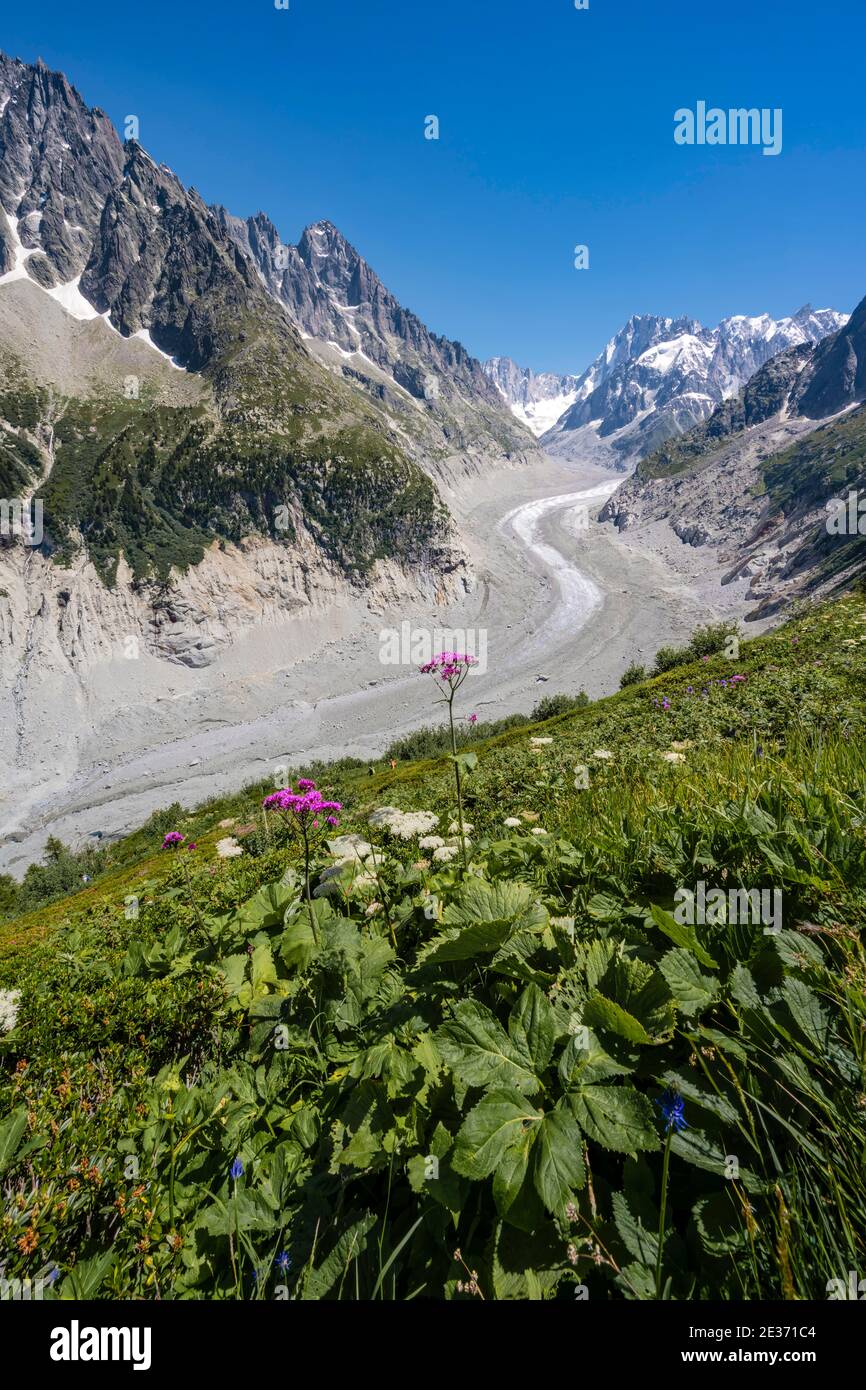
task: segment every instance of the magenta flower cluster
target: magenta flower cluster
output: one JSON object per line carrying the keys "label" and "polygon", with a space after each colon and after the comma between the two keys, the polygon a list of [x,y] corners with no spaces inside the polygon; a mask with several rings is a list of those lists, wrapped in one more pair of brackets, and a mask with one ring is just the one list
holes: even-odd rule
{"label": "magenta flower cluster", "polygon": [[292,814],[300,820],[303,826],[310,825],[315,829],[319,827],[320,820],[324,819],[329,826],[339,826],[339,820],[334,813],[342,810],[342,804],[324,799],[313,781],[306,779],[298,779],[298,793],[289,788],[280,789],[264,799],[263,806],[267,809],[274,809]]}
{"label": "magenta flower cluster", "polygon": [[[186,837],[179,832],[173,831],[165,835],[162,846],[162,850],[179,848],[185,843]],[[198,845],[194,842],[188,842],[185,846],[188,851],[195,851]]]}
{"label": "magenta flower cluster", "polygon": [[466,653],[448,652],[441,652],[419,668],[422,673],[437,676],[444,681],[449,681],[466,673],[470,667],[477,664],[477,658]]}

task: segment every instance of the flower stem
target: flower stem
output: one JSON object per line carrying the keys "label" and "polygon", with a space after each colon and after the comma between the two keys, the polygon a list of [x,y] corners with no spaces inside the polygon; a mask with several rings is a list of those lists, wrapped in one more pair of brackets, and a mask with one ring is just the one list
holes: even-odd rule
{"label": "flower stem", "polygon": [[309,914],[311,929],[316,947],[320,945],[310,889],[310,852],[309,841],[306,826],[302,825],[302,830],[304,849],[304,872],[305,894]]}
{"label": "flower stem", "polygon": [[461,855],[465,872],[467,868],[466,843],[465,839],[462,796],[461,768],[458,760],[457,747],[453,713],[453,704],[456,686],[451,691],[448,703],[451,743],[454,760],[456,784]]}
{"label": "flower stem", "polygon": [[661,1299],[662,1262],[663,1254],[670,1155],[673,1126],[669,1124],[666,1138],[663,1161],[659,1229],[657,1247],[656,1278],[656,1298]]}

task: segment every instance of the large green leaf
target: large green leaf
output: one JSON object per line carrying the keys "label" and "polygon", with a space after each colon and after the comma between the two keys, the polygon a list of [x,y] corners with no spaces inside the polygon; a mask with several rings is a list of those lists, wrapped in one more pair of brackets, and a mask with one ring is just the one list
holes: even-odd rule
{"label": "large green leaf", "polygon": [[530,983],[522,993],[512,1011],[509,1021],[509,1034],[522,1053],[530,1055],[535,1071],[539,1074],[543,1073],[550,1060],[559,1030],[553,1008],[546,996],[536,984]]}
{"label": "large green leaf", "polygon": [[429,1141],[428,1153],[415,1155],[406,1166],[411,1188],[415,1193],[428,1195],[447,1210],[455,1214],[461,1212],[469,1187],[468,1181],[456,1173],[453,1168],[451,1151],[453,1147],[452,1137],[442,1124],[438,1122]]}
{"label": "large green leaf", "polygon": [[658,1251],[658,1234],[659,1216],[650,1200],[642,1194],[628,1191],[623,1193],[615,1192],[612,1196],[612,1204],[617,1231],[630,1255],[641,1264],[652,1269],[655,1267]]}
{"label": "large green leaf", "polygon": [[[560,1078],[565,1086],[571,1088],[587,1085],[630,1073],[633,1067],[618,1060],[602,1047],[595,1033],[587,1027],[581,1027],[576,1034],[570,1037],[560,1057],[558,1067]],[[628,1051],[620,1045],[622,1052]]]}
{"label": "large green leaf", "polygon": [[250,958],[250,978],[241,985],[237,995],[239,1004],[248,1007],[255,1001],[270,993],[272,985],[276,984],[277,975],[269,942],[260,942],[254,949]]}
{"label": "large green leaf", "polygon": [[530,1181],[530,1161],[539,1125],[531,1125],[519,1133],[515,1143],[502,1154],[493,1173],[493,1197],[499,1214],[511,1224],[526,1230],[533,1230],[539,1215],[543,1215],[536,1192]]}
{"label": "large green leaf", "polygon": [[629,1086],[591,1085],[568,1097],[574,1116],[587,1136],[606,1148],[627,1153],[659,1149],[660,1143],[655,1127],[652,1108],[647,1098]]}
{"label": "large green leaf", "polygon": [[803,981],[787,975],[783,982],[782,989],[785,1002],[792,1017],[799,1030],[822,1056],[827,1049],[830,1037],[830,1028],[828,1015],[822,1007],[817,997]]}
{"label": "large green leaf", "polygon": [[709,968],[717,968],[718,963],[698,941],[694,925],[678,923],[673,915],[653,904],[650,909],[652,920],[658,928],[678,946],[689,950],[696,956],[700,963]]}
{"label": "large green leaf", "polygon": [[319,947],[315,939],[308,913],[305,911],[289,921],[279,940],[279,954],[287,966],[295,966],[300,970],[304,970],[318,953]]}
{"label": "large green leaf", "polygon": [[462,928],[451,928],[433,938],[418,954],[417,964],[440,964],[451,961],[470,960],[477,956],[493,954],[512,936],[513,927],[509,921],[474,922]]}
{"label": "large green leaf", "polygon": [[575,1192],[584,1185],[586,1176],[583,1155],[583,1137],[572,1112],[560,1105],[545,1114],[538,1128],[534,1151],[533,1174],[536,1190],[549,1211],[561,1218],[565,1218],[565,1208]]}
{"label": "large green leaf", "polygon": [[700,1086],[685,1072],[670,1069],[664,1072],[660,1079],[661,1086],[675,1091],[728,1125],[736,1125],[740,1117],[736,1107],[723,1095],[704,1086]]}
{"label": "large green leaf", "polygon": [[660,1039],[671,1035],[676,1018],[667,984],[660,972],[644,961],[628,956],[623,956],[612,961],[600,985],[600,993],[615,1002],[629,1014],[635,1018],[652,1038]]}
{"label": "large green leaf", "polygon": [[198,1218],[197,1224],[213,1235],[229,1236],[235,1231],[272,1231],[280,1224],[275,1213],[268,1203],[263,1193],[255,1189],[242,1189],[228,1198],[226,1202],[218,1202],[207,1207]]}
{"label": "large green leaf", "polygon": [[583,1012],[583,1017],[586,1024],[592,1027],[611,1031],[633,1043],[651,1044],[653,1040],[640,1022],[619,1005],[599,994],[595,994],[587,1003]]}
{"label": "large green leaf", "polygon": [[474,1001],[463,1001],[457,1006],[451,1019],[436,1032],[435,1041],[439,1052],[464,1085],[489,1087],[507,1085],[527,1094],[533,1094],[540,1086],[528,1048],[511,1039],[490,1011]]}
{"label": "large green leaf", "polygon": [[73,1270],[68,1273],[60,1285],[58,1296],[62,1301],[79,1301],[92,1299],[112,1270],[116,1262],[116,1257],[113,1249],[91,1258],[78,1262]]}
{"label": "large green leaf", "polygon": [[447,906],[443,915],[443,922],[449,926],[461,926],[481,922],[510,922],[514,930],[546,925],[548,918],[546,910],[538,901],[528,885],[520,882],[498,880],[494,883],[473,876],[464,883],[456,901]]}
{"label": "large green leaf", "polygon": [[294,882],[287,882],[283,879],[275,883],[265,885],[249,900],[239,908],[233,923],[247,936],[260,929],[266,929],[280,924],[288,907],[296,899],[297,891]]}
{"label": "large green leaf", "polygon": [[691,951],[684,948],[672,948],[658,963],[679,1010],[688,1017],[710,1006],[718,995],[719,983],[717,977],[704,975]]}
{"label": "large green leaf", "polygon": [[452,1159],[454,1170],[476,1180],[485,1178],[496,1169],[509,1148],[520,1143],[525,1131],[534,1127],[542,1118],[541,1113],[534,1109],[524,1097],[512,1091],[496,1090],[486,1094],[466,1117],[456,1139]]}
{"label": "large green leaf", "polygon": [[[748,1191],[759,1192],[767,1185],[753,1173],[738,1164],[736,1169],[731,1168],[729,1160],[737,1155],[729,1155],[707,1134],[695,1129],[690,1128],[672,1136],[671,1145],[672,1151],[683,1159],[704,1170],[726,1179],[735,1174],[741,1180]],[[742,1144],[743,1140],[738,1140],[738,1145]]]}
{"label": "large green leaf", "polygon": [[11,1112],[0,1124],[0,1173],[4,1172],[11,1165],[27,1127],[27,1108],[23,1106]]}
{"label": "large green leaf", "polygon": [[367,1213],[343,1232],[330,1252],[317,1267],[306,1274],[299,1296],[302,1301],[317,1301],[323,1299],[340,1282],[347,1277],[351,1265],[364,1251],[369,1233],[377,1225],[377,1217],[372,1213]]}

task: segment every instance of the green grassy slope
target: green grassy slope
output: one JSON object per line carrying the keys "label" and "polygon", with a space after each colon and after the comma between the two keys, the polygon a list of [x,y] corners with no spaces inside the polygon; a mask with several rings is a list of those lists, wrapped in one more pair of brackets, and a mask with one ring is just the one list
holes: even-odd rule
{"label": "green grassy slope", "polygon": [[[0,1042],[6,1208],[0,1227],[0,1262],[19,1277],[59,1272],[53,1293],[128,1297],[573,1298],[580,1284],[595,1298],[817,1298],[866,1258],[866,995],[862,931],[866,894],[866,600],[851,595],[742,645],[738,658],[695,662],[573,713],[476,743],[477,765],[465,779],[469,867],[367,822],[383,804],[438,815],[437,837],[453,839],[453,766],[439,758],[376,773],[347,767],[317,773],[321,787],[346,804],[338,834],[359,833],[377,848],[373,859],[343,865],[308,907],[299,856],[277,815],[260,812],[261,788],[179,820],[196,851],[160,851],[161,822],[118,847],[111,873],[83,893],[5,926],[0,988],[20,990],[17,1025]],[[677,892],[699,885],[781,894],[779,917],[751,922],[730,903],[718,919],[689,925],[676,918]],[[246,827],[240,857],[219,859],[215,841]],[[332,858],[321,843],[312,862],[313,893]]]}

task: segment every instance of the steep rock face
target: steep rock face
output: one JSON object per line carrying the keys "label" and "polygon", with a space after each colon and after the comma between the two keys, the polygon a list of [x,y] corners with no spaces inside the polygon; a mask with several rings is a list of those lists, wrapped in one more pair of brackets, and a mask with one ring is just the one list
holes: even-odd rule
{"label": "steep rock face", "polygon": [[[78,399],[58,399],[50,367],[19,340],[16,360],[2,365],[14,375],[15,396],[39,391],[40,429],[55,431],[56,445],[51,466],[21,443],[15,445],[14,475],[30,474],[45,504],[48,546],[62,545],[64,561],[76,543],[86,545],[102,574],[110,573],[123,548],[138,577],[148,565],[195,564],[214,535],[233,540],[259,532],[288,543],[298,517],[330,557],[360,581],[387,554],[401,564],[443,541],[451,545],[449,519],[435,488],[421,472],[423,448],[407,448],[406,432],[382,403],[361,392],[348,374],[334,374],[308,350],[291,318],[269,292],[256,266],[219,215],[132,140],[122,147],[105,116],[89,109],[62,75],[3,58],[0,64],[0,135],[5,149],[2,227],[10,270],[0,277],[0,293],[9,294],[17,281],[35,285],[61,305],[72,322],[100,318],[124,340],[138,339],[202,381],[201,408],[154,407],[149,393],[138,391],[139,375],[101,383],[96,395],[86,380]],[[345,247],[345,273],[364,283],[363,263]],[[441,358],[475,370],[462,350],[445,344]],[[397,321],[400,310],[375,289],[371,299]],[[419,342],[427,331],[411,323]]]}
{"label": "steep rock face", "polygon": [[[708,549],[709,562],[723,567],[722,583],[747,576],[756,617],[770,616],[800,594],[819,594],[850,582],[866,566],[866,539],[852,526],[828,527],[828,505],[866,489],[866,384],[861,371],[866,304],[863,300],[848,322],[818,345],[798,344],[769,361],[734,398],[721,403],[707,421],[682,437],[668,441],[638,465],[636,472],[608,499],[599,516],[622,530],[640,527],[662,537],[667,527],[683,543]],[[822,405],[829,410],[823,422],[813,414]]]}
{"label": "steep rock face", "polygon": [[585,449],[604,455],[615,466],[623,468],[644,457],[670,437],[686,432],[709,416],[720,402],[734,395],[767,361],[788,349],[814,343],[843,325],[846,317],[833,310],[813,310],[808,304],[791,317],[776,321],[766,314],[754,317],[734,316],[722,321],[716,329],[706,329],[695,319],[634,316],[578,380],[575,402],[542,439],[551,451],[571,457]]}
{"label": "steep rock face", "polygon": [[[0,54],[0,203],[9,218],[17,218],[20,243],[32,252],[27,271],[45,287],[69,282],[84,269],[107,196],[122,175],[123,148],[111,121],[101,110],[88,108],[63,74],[50,71],[41,61],[32,67]],[[14,269],[15,249],[8,227],[0,227],[0,268],[4,273]]]}
{"label": "steep rock face", "polygon": [[528,368],[521,368],[511,358],[495,357],[484,363],[484,371],[506,401],[515,415],[538,437],[546,433],[576,400],[579,377],[548,372],[536,373]]}
{"label": "steep rock face", "polygon": [[225,238],[215,218],[193,190],[188,192],[170,170],[156,165],[139,145],[129,142],[122,176],[106,200],[79,288],[100,312],[108,312],[113,326],[126,337],[147,330],[156,345],[190,371],[202,370],[236,342],[236,320],[259,311],[269,315],[269,305],[247,262]]}
{"label": "steep rock face", "polygon": [[0,790],[0,840],[14,839],[28,822],[28,805],[51,793],[68,795],[79,779],[109,787],[112,762],[163,753],[170,762],[173,743],[221,725],[242,727],[255,718],[273,720],[276,730],[291,704],[291,669],[297,661],[314,660],[332,638],[348,638],[375,646],[381,611],[408,612],[459,599],[470,581],[459,550],[440,558],[434,568],[408,570],[382,560],[362,592],[348,582],[340,568],[328,562],[311,536],[300,533],[291,549],[261,538],[249,538],[237,546],[212,544],[197,567],[164,583],[136,581],[122,562],[113,586],[107,587],[82,552],[63,567],[19,546],[0,552],[0,751],[5,771]]}
{"label": "steep rock face", "polygon": [[847,324],[839,331],[822,342],[813,355],[808,372],[797,394],[796,407],[799,414],[815,419],[835,413],[855,403],[861,402],[866,396],[866,298],[855,310]]}
{"label": "steep rock face", "polygon": [[263,212],[244,220],[216,207],[218,221],[255,266],[269,293],[283,305],[311,348],[331,367],[381,403],[402,429],[408,447],[418,456],[446,458],[458,454],[518,457],[534,448],[531,437],[513,418],[482,367],[460,343],[432,333],[416,315],[402,306],[361,256],[332,223],[324,221],[306,227],[297,245],[283,243],[270,219]]}

